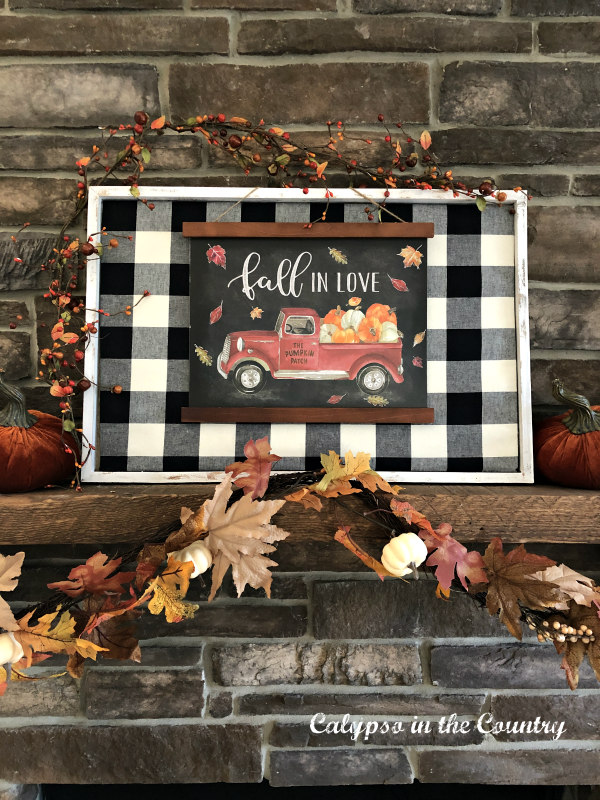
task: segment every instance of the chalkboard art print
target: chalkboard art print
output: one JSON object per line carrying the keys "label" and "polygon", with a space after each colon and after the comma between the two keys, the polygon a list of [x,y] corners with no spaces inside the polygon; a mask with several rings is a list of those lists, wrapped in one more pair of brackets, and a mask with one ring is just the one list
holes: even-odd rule
{"label": "chalkboard art print", "polygon": [[427,291],[426,242],[434,227],[429,224],[319,224],[309,231],[294,223],[185,223],[183,234],[192,237],[190,279],[190,407],[182,410],[182,421],[272,421],[433,422],[433,411],[426,408],[426,382]]}

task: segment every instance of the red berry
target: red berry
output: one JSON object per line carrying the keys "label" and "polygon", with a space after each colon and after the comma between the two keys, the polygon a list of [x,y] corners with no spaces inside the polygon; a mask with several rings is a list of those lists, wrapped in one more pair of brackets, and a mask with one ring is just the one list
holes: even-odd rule
{"label": "red berry", "polygon": [[220,124],[221,123],[225,122],[226,118],[224,114],[223,113],[219,113],[217,116],[217,120]]}
{"label": "red berry", "polygon": [[385,137],[385,141],[389,143],[390,141],[391,143],[391,137],[390,135],[386,135]]}
{"label": "red berry", "polygon": [[289,140],[290,136],[291,135],[287,132],[285,132],[282,134],[282,138]]}
{"label": "red berry", "polygon": [[309,189],[307,188],[309,187],[304,187],[302,191],[303,191],[304,194],[308,194]]}
{"label": "red berry", "polygon": [[380,113],[379,115],[378,113],[378,121],[383,122],[384,120],[384,115]]}
{"label": "red berry", "polygon": [[14,322],[10,322],[9,324],[9,328],[14,330],[15,328],[16,330],[17,324]]}
{"label": "red berry", "polygon": [[148,203],[147,205],[148,209],[153,210],[154,210],[155,206],[155,204],[153,203]]}
{"label": "red berry", "polygon": [[229,138],[228,140],[229,146],[233,149],[238,149],[242,144],[242,139],[236,134],[232,134]]}
{"label": "red berry", "polygon": [[146,112],[142,111],[136,111],[134,115],[134,120],[137,124],[141,125],[145,125],[148,121],[149,118]]}
{"label": "red berry", "polygon": [[77,383],[77,387],[81,392],[85,392],[86,391],[91,387],[91,383],[87,378],[83,378]]}
{"label": "red berry", "polygon": [[134,131],[138,134],[139,134],[143,133],[144,127],[144,126],[140,124],[136,124],[134,127]]}

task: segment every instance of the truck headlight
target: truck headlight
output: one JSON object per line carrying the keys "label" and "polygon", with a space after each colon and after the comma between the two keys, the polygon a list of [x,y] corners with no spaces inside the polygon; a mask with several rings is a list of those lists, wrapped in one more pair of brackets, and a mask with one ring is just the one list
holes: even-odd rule
{"label": "truck headlight", "polygon": [[242,352],[245,348],[245,343],[242,337],[239,337],[237,341],[237,348],[239,352]]}

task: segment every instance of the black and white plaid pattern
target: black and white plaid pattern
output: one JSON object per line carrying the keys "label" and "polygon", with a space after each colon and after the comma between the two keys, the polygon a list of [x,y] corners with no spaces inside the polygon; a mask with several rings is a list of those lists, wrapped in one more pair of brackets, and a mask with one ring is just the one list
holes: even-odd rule
{"label": "black and white plaid pattern", "polygon": [[[181,236],[183,221],[216,221],[233,203],[194,201],[156,201],[153,212],[133,200],[104,200],[101,219],[109,234],[121,235],[119,249],[105,251],[100,270],[101,308],[110,310],[134,304],[146,289],[151,292],[130,315],[103,318],[100,330],[100,385],[121,384],[123,393],[99,392],[99,470],[113,472],[183,472],[219,470],[241,456],[246,440],[269,435],[273,451],[283,456],[276,469],[297,470],[317,466],[321,452],[369,451],[378,471],[415,472],[513,472],[519,469],[518,414],[513,219],[506,208],[490,205],[482,215],[474,205],[401,203],[389,207],[406,221],[435,223],[435,237],[427,242],[428,298],[427,364],[428,406],[435,408],[434,425],[264,424],[181,424],[180,409],[188,404],[189,355],[189,241]],[[279,203],[247,200],[229,211],[223,221],[307,221],[318,217],[323,207],[318,203]],[[362,203],[336,203],[329,207],[328,221],[367,222]]]}

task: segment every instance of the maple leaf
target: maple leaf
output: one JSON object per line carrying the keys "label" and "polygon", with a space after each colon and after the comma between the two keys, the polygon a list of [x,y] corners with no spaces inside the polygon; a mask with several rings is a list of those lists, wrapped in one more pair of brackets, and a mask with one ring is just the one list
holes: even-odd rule
{"label": "maple leaf", "polygon": [[243,488],[244,494],[250,494],[253,500],[263,496],[267,488],[273,463],[282,459],[278,455],[272,455],[268,437],[266,436],[260,439],[248,441],[244,447],[245,461],[235,462],[225,467],[225,473],[232,473],[232,480],[239,488]]}
{"label": "maple leaf", "polygon": [[214,324],[220,320],[222,316],[223,306],[223,301],[221,301],[220,305],[215,308],[210,312],[209,319],[210,325]]}
{"label": "maple leaf", "polygon": [[423,331],[416,334],[415,334],[413,342],[413,347],[423,342],[425,338],[426,334],[426,331]]}
{"label": "maple leaf", "polygon": [[[143,613],[138,610],[126,612],[120,616],[107,619],[88,633],[84,634],[77,640],[80,644],[85,641],[88,645],[98,647],[102,652],[102,657],[107,659],[130,660],[139,663],[141,659],[141,652],[135,632],[134,621]],[[81,654],[81,649],[70,656],[67,666],[67,671],[74,677],[81,677],[85,660]]]}
{"label": "maple leaf", "polygon": [[34,653],[55,653],[66,652],[71,653],[75,651],[75,620],[67,610],[61,613],[60,608],[53,612],[39,617],[36,623],[30,626],[31,621],[34,611],[29,612],[18,620],[19,628],[13,635],[23,648],[25,662],[27,667],[31,666]]}
{"label": "maple leaf", "polygon": [[393,286],[397,291],[404,292],[408,292],[409,290],[404,280],[393,278],[388,274],[388,278],[389,278]]}
{"label": "maple leaf", "polygon": [[336,248],[328,247],[329,252],[331,256],[336,262],[344,265],[348,264],[348,258],[343,252]]}
{"label": "maple leaf", "polygon": [[262,318],[263,310],[257,306],[252,309],[250,313],[250,317],[253,319],[258,319]]}
{"label": "maple leaf", "polygon": [[[25,552],[20,552],[12,556],[4,556],[0,554],[0,591],[6,592],[12,591],[16,588],[25,556]],[[0,596],[0,627],[7,631],[12,631],[17,630],[19,626],[7,602]]]}
{"label": "maple leaf", "polygon": [[110,561],[106,555],[99,551],[88,559],[85,564],[73,568],[70,572],[67,580],[48,584],[48,588],[60,591],[71,597],[77,597],[85,593],[102,595],[111,594],[120,595],[126,592],[123,585],[130,583],[136,576],[135,572],[116,572],[122,561],[121,557]]}
{"label": "maple leaf", "polygon": [[212,358],[208,352],[204,347],[198,345],[194,345],[194,351],[201,363],[207,366],[212,366]]}
{"label": "maple leaf", "polygon": [[418,269],[420,267],[422,259],[422,253],[417,249],[411,246],[406,246],[397,255],[403,257],[403,262],[405,269],[414,266]]}
{"label": "maple leaf", "polygon": [[212,584],[209,601],[213,599],[230,564],[239,597],[248,583],[255,588],[263,588],[270,597],[271,574],[267,568],[276,564],[263,556],[274,551],[273,542],[285,539],[290,533],[269,523],[272,516],[285,504],[285,500],[274,500],[264,501],[254,500],[247,494],[227,508],[227,504],[232,494],[231,475],[227,474],[215,490],[214,496],[203,504],[201,525],[209,532],[205,542],[213,556]]}
{"label": "maple leaf", "polygon": [[391,573],[386,570],[382,563],[368,554],[365,550],[355,543],[349,535],[350,526],[341,526],[334,535],[334,539],[339,542],[362,561],[367,566],[378,574],[381,580],[386,576],[394,577]]}
{"label": "maple leaf", "polygon": [[322,503],[319,497],[312,492],[313,487],[303,487],[295,492],[285,496],[285,501],[295,502],[299,502],[307,509],[313,509],[318,512],[322,510]]}
{"label": "maple leaf", "polygon": [[[599,599],[598,593],[593,588],[595,584],[593,580],[576,572],[564,564],[547,567],[545,570],[533,574],[532,577],[542,581],[549,581],[559,586],[562,591],[580,605],[586,606],[590,606],[593,601]],[[570,603],[566,601],[553,606],[558,610],[568,610]]]}
{"label": "maple leaf", "polygon": [[520,620],[523,606],[535,609],[541,609],[554,606],[558,602],[564,600],[566,596],[556,584],[539,580],[531,576],[542,566],[552,566],[556,563],[547,558],[526,552],[522,544],[507,554],[503,553],[502,542],[497,536],[490,543],[483,557],[489,584],[471,584],[468,592],[475,594],[481,591],[487,591],[486,605],[491,616],[495,616],[499,611],[499,618],[506,626],[511,634],[519,640],[523,637]]}
{"label": "maple leaf", "polygon": [[325,473],[315,487],[316,491],[322,492],[326,491],[330,484],[341,479],[346,479],[348,473],[345,465],[341,463],[340,457],[335,451],[330,450],[328,455],[321,454],[321,463],[325,471]]}
{"label": "maple leaf", "polygon": [[591,608],[580,605],[573,601],[570,604],[568,616],[564,623],[576,629],[591,629],[594,641],[584,642],[579,637],[576,642],[571,642],[568,637],[564,642],[553,641],[558,653],[564,655],[560,666],[565,671],[568,684],[572,691],[577,688],[579,680],[579,667],[586,656],[598,680],[600,681],[600,620],[598,616],[598,608],[596,604]]}
{"label": "maple leaf", "polygon": [[209,245],[209,248],[206,252],[207,257],[208,261],[217,265],[225,269],[226,267],[226,252],[224,248],[218,245],[212,246]]}
{"label": "maple leaf", "polygon": [[390,498],[390,508],[395,515],[404,519],[409,524],[414,524],[423,530],[435,537],[435,532],[431,524],[425,515],[418,511],[408,502],[399,500],[398,498]]}
{"label": "maple leaf", "polygon": [[435,576],[443,590],[449,590],[456,574],[465,590],[469,590],[467,580],[472,584],[488,583],[483,557],[476,551],[470,551],[450,535],[452,528],[446,522],[432,532],[426,531],[421,536],[430,552],[432,551],[426,562],[426,566],[435,567]]}
{"label": "maple leaf", "polygon": [[154,615],[159,615],[164,609],[166,620],[170,623],[179,622],[186,618],[192,617],[199,606],[182,602],[189,587],[189,577],[195,568],[191,561],[182,563],[169,556],[166,568],[151,584],[146,594],[152,592],[152,597],[148,604],[148,610]]}
{"label": "maple leaf", "polygon": [[381,396],[377,395],[372,395],[367,398],[367,402],[373,406],[377,407],[381,407],[389,405],[389,401],[385,398]]}

